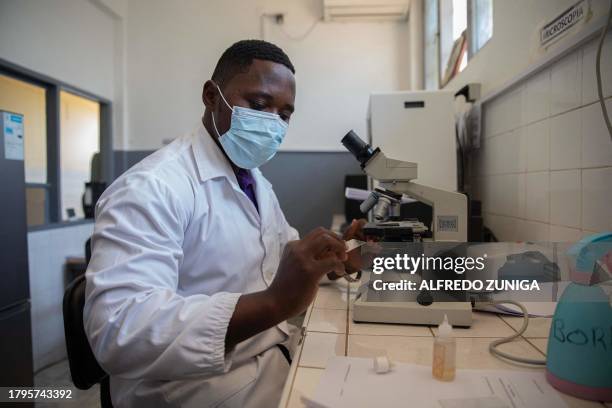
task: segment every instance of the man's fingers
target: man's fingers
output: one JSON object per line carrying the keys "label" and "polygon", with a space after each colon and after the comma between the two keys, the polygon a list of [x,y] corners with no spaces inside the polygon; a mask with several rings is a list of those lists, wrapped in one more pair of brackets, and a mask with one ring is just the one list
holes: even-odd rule
{"label": "man's fingers", "polygon": [[345,232],[343,236],[345,240],[349,240],[354,238],[361,240],[366,240],[362,230],[367,222],[365,219],[353,219],[350,225]]}
{"label": "man's fingers", "polygon": [[343,240],[340,236],[329,230],[322,227],[318,227],[307,234],[304,238],[306,240],[317,239],[315,238],[321,235],[328,235],[340,241],[344,241]]}
{"label": "man's fingers", "polygon": [[327,257],[320,260],[314,261],[316,262],[316,266],[319,271],[321,276],[333,272],[340,277],[346,274],[345,268],[343,262],[334,257]]}
{"label": "man's fingers", "polygon": [[316,256],[318,256],[325,252],[332,252],[341,260],[345,260],[347,256],[346,253],[346,246],[345,242],[337,237],[333,236],[331,232],[329,233],[323,233],[305,242],[307,250]]}

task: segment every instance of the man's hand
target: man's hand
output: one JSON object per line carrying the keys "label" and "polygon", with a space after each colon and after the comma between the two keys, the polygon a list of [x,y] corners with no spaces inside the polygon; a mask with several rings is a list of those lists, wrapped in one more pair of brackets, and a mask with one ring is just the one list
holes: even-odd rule
{"label": "man's hand", "polygon": [[274,280],[268,289],[272,295],[282,307],[289,317],[296,315],[304,311],[313,300],[317,290],[320,278],[328,273],[345,274],[344,263],[347,258],[345,242],[333,233],[323,228],[317,228],[300,240],[287,243]]}
{"label": "man's hand", "polygon": [[[335,280],[341,277],[345,274],[350,274],[355,273],[362,269],[362,258],[359,251],[354,250],[348,253],[346,261],[344,262],[345,266],[345,272],[342,274],[338,274],[334,272],[331,272],[327,275],[330,280]],[[364,219],[356,220],[354,218],[349,227],[345,231],[342,238],[346,241],[353,239],[357,239],[362,241],[366,241],[362,228],[368,222]]]}
{"label": "man's hand", "polygon": [[323,228],[317,228],[300,240],[288,242],[285,247],[275,278],[269,287],[264,291],[243,295],[239,299],[229,324],[226,336],[226,347],[230,348],[238,343],[304,311],[313,300],[315,296],[320,278],[326,274],[332,272],[340,276],[344,274],[344,263],[347,259],[345,242],[333,233]]}

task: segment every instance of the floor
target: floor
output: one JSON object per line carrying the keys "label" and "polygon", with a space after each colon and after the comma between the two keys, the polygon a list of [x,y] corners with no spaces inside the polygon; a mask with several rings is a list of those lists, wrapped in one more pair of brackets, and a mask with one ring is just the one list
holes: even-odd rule
{"label": "floor", "polygon": [[57,401],[41,403],[36,403],[36,407],[51,407],[55,408],[66,407],[73,408],[76,406],[86,408],[100,408],[99,389],[97,385],[88,390],[80,390],[75,388],[71,380],[68,361],[63,359],[62,361],[47,367],[37,373],[34,380],[36,387],[70,388],[72,391],[72,399],[63,401]]}

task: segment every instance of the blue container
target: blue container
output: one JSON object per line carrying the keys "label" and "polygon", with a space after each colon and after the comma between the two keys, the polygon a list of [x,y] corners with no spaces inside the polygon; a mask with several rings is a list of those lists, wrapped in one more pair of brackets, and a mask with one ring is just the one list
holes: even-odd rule
{"label": "blue container", "polygon": [[[573,282],[566,289],[558,302],[553,318],[548,342],[546,375],[549,383],[560,391],[580,398],[599,401],[612,401],[612,308],[611,303],[612,289],[610,281],[588,285]],[[574,255],[576,263],[575,273],[581,274],[592,273],[597,263],[593,258],[608,257],[611,251],[601,251],[603,242],[608,241],[601,235],[595,236],[596,248],[588,247],[588,242],[581,241],[570,251],[570,255]],[[582,282],[589,281],[583,277],[577,280]],[[607,238],[611,238],[612,234],[607,234]]]}

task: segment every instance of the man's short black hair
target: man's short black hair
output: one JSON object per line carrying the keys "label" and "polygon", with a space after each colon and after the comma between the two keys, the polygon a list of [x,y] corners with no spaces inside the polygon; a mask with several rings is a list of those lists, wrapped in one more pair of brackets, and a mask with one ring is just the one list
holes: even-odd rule
{"label": "man's short black hair", "polygon": [[295,75],[295,69],[289,58],[283,50],[274,44],[260,40],[250,39],[252,40],[244,40],[236,42],[225,51],[220,58],[212,75],[212,79],[220,86],[237,74],[247,72],[254,59],[270,61],[281,64],[288,68]]}

